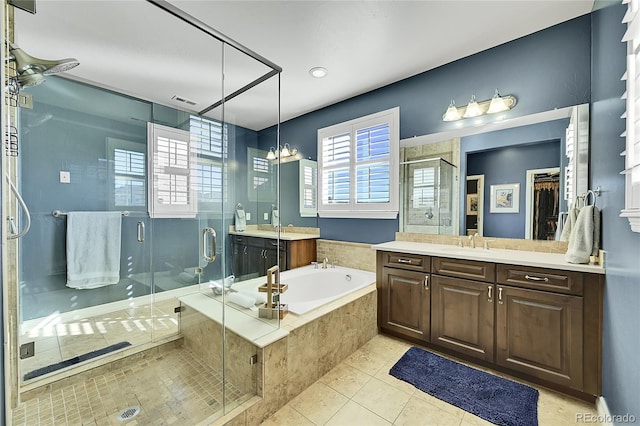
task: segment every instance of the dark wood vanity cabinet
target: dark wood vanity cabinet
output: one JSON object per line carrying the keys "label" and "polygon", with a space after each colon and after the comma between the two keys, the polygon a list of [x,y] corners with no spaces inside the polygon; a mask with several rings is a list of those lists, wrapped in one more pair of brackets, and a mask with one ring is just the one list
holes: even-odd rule
{"label": "dark wood vanity cabinet", "polygon": [[280,266],[282,271],[307,265],[316,260],[316,239],[292,240],[281,240],[240,235],[232,235],[232,262],[233,272],[236,277],[251,278],[266,275],[266,270],[278,263],[278,253]]}
{"label": "dark wood vanity cabinet", "polygon": [[500,296],[497,300],[496,321],[496,364],[555,383],[577,389],[583,389],[583,297],[573,296],[498,285],[497,289]]}
{"label": "dark wood vanity cabinet", "polygon": [[381,329],[403,336],[425,342],[430,341],[430,306],[431,302],[430,291],[430,258],[426,256],[405,255],[388,252],[378,252],[378,262],[380,279],[378,285],[378,324]]}
{"label": "dark wood vanity cabinet", "polygon": [[493,361],[494,353],[494,321],[493,284],[476,281],[457,279],[444,276],[432,275],[432,327],[431,334],[433,343],[465,354],[469,356],[487,361]]}
{"label": "dark wood vanity cabinet", "polygon": [[432,293],[432,342],[439,345],[461,352],[469,356],[487,361],[493,361],[494,355],[494,314],[495,310],[494,297],[495,264],[476,261],[433,257],[432,277],[433,282]]}
{"label": "dark wood vanity cabinet", "polygon": [[[431,257],[430,302],[424,299],[425,290],[417,291],[425,273],[404,271],[397,266],[389,267],[389,259],[402,258],[402,253],[378,252],[378,323],[381,330],[421,343],[448,350],[470,359],[477,359],[515,375],[582,397],[599,395],[601,391],[602,314],[603,275],[597,274],[447,258]],[[430,313],[430,321],[423,317],[427,309]]]}

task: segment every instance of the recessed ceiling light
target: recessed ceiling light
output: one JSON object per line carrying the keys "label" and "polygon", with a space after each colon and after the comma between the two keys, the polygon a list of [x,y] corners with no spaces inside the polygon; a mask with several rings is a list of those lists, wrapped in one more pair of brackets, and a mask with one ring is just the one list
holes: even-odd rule
{"label": "recessed ceiling light", "polygon": [[310,75],[316,78],[321,78],[325,77],[328,73],[327,69],[323,67],[314,67],[309,70]]}

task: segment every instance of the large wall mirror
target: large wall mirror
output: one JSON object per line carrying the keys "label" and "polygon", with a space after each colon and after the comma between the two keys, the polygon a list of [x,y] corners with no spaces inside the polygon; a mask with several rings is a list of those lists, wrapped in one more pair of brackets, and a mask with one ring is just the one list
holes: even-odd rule
{"label": "large wall mirror", "polygon": [[588,170],[589,110],[588,103],[508,120],[407,139],[401,141],[401,160],[405,167],[401,170],[402,196],[400,231],[435,234],[462,235],[477,234],[488,237],[553,240],[559,236],[558,228],[569,205],[588,191]]}

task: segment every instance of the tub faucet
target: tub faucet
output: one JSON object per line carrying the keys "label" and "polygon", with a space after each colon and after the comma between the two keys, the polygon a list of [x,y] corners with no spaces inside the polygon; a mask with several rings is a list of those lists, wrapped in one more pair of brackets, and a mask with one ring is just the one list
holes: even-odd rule
{"label": "tub faucet", "polygon": [[329,261],[327,257],[326,256],[323,260],[322,265],[322,269],[327,269],[327,266]]}

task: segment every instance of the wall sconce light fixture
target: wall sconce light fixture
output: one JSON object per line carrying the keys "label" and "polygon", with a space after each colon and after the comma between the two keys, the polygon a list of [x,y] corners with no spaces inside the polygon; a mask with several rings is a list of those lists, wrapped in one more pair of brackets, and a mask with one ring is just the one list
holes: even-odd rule
{"label": "wall sconce light fixture", "polygon": [[492,114],[510,110],[516,105],[517,101],[513,95],[501,96],[499,93],[497,88],[493,97],[489,100],[478,102],[476,100],[475,94],[473,94],[468,104],[463,107],[456,107],[453,99],[442,117],[442,121],[455,121],[464,118],[470,118],[488,114]]}
{"label": "wall sconce light fixture", "polygon": [[302,157],[297,148],[291,148],[289,144],[285,143],[278,151],[273,147],[271,147],[266,157],[267,160],[274,161],[279,158],[281,162],[295,161],[301,159]]}

